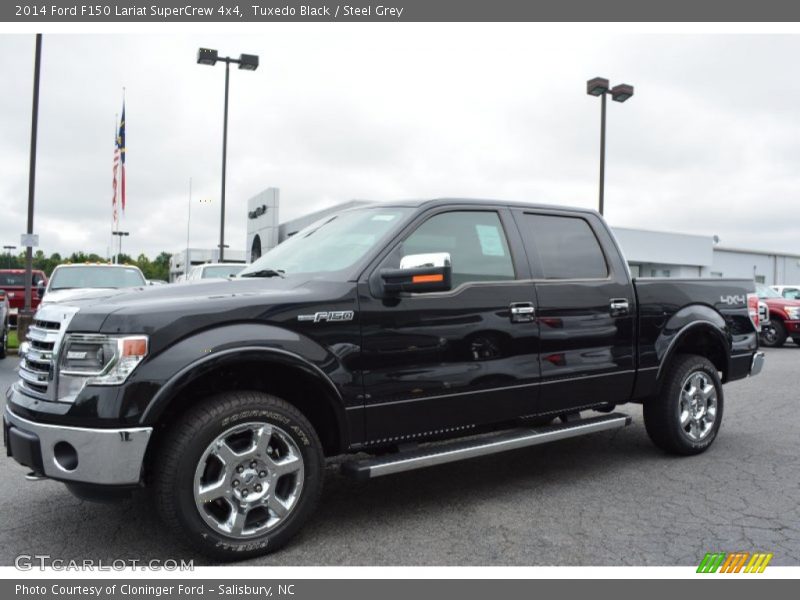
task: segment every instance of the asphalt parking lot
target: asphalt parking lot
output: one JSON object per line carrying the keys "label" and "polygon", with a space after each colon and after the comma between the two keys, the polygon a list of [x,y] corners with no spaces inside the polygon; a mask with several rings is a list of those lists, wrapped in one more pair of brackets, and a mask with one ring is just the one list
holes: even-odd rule
{"label": "asphalt parking lot", "polygon": [[[693,458],[676,458],[664,455],[648,441],[639,406],[620,407],[635,419],[629,428],[360,483],[342,478],[334,465],[329,468],[320,508],[299,536],[283,551],[244,564],[288,565],[696,565],[708,551],[761,551],[774,553],[773,565],[800,565],[800,463],[798,459],[800,348],[790,343],[783,349],[767,350],[767,365],[760,376],[726,386],[725,411],[721,434],[710,451]],[[58,482],[29,482],[24,479],[25,469],[3,455],[0,459],[0,565],[11,565],[19,554],[44,554],[63,559],[194,559],[196,565],[209,563],[167,536],[152,510],[145,493],[115,506],[78,501]],[[15,356],[0,362],[0,385],[4,391],[14,379]]]}

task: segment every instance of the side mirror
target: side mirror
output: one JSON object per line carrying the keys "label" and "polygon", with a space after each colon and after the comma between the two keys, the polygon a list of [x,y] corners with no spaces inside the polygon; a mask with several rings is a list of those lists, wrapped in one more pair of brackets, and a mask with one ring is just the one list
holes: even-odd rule
{"label": "side mirror", "polygon": [[46,287],[43,281],[39,281],[37,285],[36,292],[39,299],[40,299],[44,296]]}
{"label": "side mirror", "polygon": [[419,293],[447,291],[451,289],[452,270],[449,252],[411,255],[405,256],[401,260],[399,269],[383,269],[380,274],[383,292],[389,296],[403,292]]}

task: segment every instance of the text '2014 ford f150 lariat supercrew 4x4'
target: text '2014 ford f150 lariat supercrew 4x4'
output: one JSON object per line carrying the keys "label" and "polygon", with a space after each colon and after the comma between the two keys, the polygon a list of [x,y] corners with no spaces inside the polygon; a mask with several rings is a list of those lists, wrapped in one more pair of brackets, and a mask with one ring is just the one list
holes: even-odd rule
{"label": "text '2014 ford f150 lariat supercrew 4x4'", "polygon": [[647,433],[666,452],[687,455],[705,451],[717,436],[723,413],[723,383],[758,373],[764,361],[757,342],[758,307],[752,280],[631,280],[625,260],[603,218],[593,211],[488,201],[438,200],[370,205],[325,218],[272,249],[233,279],[126,291],[101,299],[41,307],[22,353],[19,381],[9,389],[4,417],[7,451],[36,476],[61,480],[81,497],[120,494],[140,485],[151,489],[163,519],[190,545],[224,560],[266,553],[283,545],[310,515],[320,495],[326,457],[357,453],[341,464],[344,474],[364,479],[624,426],[631,418],[611,411],[624,402],[642,403]]}

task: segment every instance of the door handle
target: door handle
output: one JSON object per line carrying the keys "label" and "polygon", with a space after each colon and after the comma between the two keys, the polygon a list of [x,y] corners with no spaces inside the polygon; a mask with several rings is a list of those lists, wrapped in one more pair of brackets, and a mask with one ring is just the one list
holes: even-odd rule
{"label": "door handle", "polygon": [[625,298],[615,298],[610,300],[610,312],[611,316],[618,316],[627,315],[629,311],[629,301]]}
{"label": "door handle", "polygon": [[515,302],[510,305],[510,314],[511,322],[520,323],[527,322],[531,322],[535,320],[535,308],[532,302]]}

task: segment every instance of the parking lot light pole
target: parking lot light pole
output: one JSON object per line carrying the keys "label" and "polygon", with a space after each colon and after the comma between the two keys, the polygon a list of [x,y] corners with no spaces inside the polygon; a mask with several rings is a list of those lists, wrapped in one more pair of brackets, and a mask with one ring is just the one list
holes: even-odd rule
{"label": "parking lot light pole", "polygon": [[593,96],[601,96],[601,116],[600,149],[599,190],[599,214],[604,215],[605,152],[606,140],[606,95],[611,94],[613,100],[620,103],[624,102],[633,96],[634,90],[633,85],[621,84],[610,88],[609,81],[604,78],[597,77],[587,81],[587,94]]}
{"label": "parking lot light pole", "polygon": [[23,244],[25,248],[25,279],[24,302],[23,307],[18,314],[17,324],[18,338],[21,342],[27,340],[28,327],[33,320],[32,299],[32,278],[34,211],[36,161],[37,152],[38,120],[40,83],[42,44],[42,34],[36,34],[33,85],[31,133],[28,193],[27,222],[26,235],[22,236]]}
{"label": "parking lot light pole", "polygon": [[126,231],[112,231],[112,235],[119,237],[119,241],[118,252],[115,259],[114,263],[116,264],[119,262],[119,258],[122,253],[122,238],[131,234]]}
{"label": "parking lot light pole", "polygon": [[198,51],[197,64],[213,66],[219,61],[224,61],[225,67],[224,106],[223,129],[222,160],[221,195],[220,237],[219,248],[219,262],[224,262],[224,250],[225,204],[226,182],[227,140],[229,87],[229,69],[231,63],[238,64],[240,70],[256,71],[260,62],[258,55],[241,54],[239,58],[227,57],[220,57],[217,50],[201,48]]}

